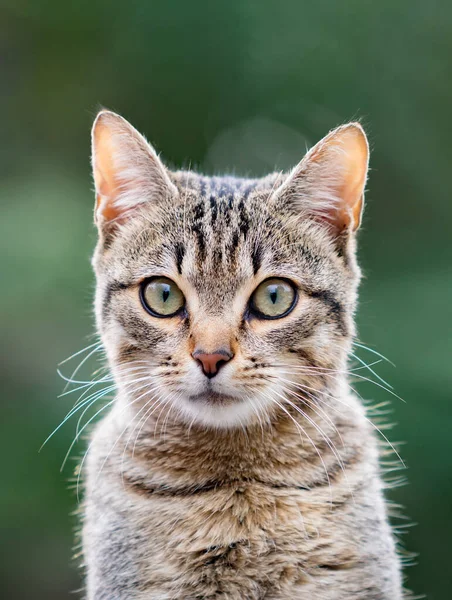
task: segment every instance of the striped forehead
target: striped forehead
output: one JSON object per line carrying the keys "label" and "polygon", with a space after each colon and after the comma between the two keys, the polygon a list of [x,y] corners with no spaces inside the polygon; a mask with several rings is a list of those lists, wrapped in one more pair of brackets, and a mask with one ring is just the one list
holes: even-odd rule
{"label": "striped forehead", "polygon": [[190,269],[192,275],[216,275],[217,281],[219,275],[249,276],[256,267],[256,252],[252,252],[256,244],[256,228],[255,217],[249,206],[248,199],[251,192],[255,190],[257,181],[239,180],[231,178],[214,178],[199,178],[198,188],[189,205],[185,207],[185,239],[190,245],[195,260]]}
{"label": "striped forehead", "polygon": [[259,180],[255,179],[245,179],[230,177],[206,177],[201,176],[197,177],[198,184],[196,187],[200,198],[218,198],[216,199],[228,198],[236,194],[238,194],[245,199],[249,196],[250,192],[256,189],[257,185],[259,184]]}

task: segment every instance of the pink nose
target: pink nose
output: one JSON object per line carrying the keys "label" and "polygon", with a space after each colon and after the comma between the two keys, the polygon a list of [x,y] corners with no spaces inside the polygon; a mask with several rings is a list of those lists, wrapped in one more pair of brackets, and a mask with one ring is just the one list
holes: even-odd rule
{"label": "pink nose", "polygon": [[198,361],[202,368],[204,374],[209,378],[213,378],[217,373],[221,367],[233,357],[232,353],[226,350],[218,350],[213,353],[206,353],[201,350],[195,350],[192,355],[195,360]]}

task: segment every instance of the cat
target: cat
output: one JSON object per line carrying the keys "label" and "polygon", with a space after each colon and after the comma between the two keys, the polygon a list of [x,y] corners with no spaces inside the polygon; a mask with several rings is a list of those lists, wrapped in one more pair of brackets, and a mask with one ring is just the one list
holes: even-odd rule
{"label": "cat", "polygon": [[221,598],[231,600],[398,600],[404,597],[399,559],[384,500],[377,441],[364,409],[348,383],[348,358],[355,333],[354,317],[360,273],[356,259],[356,235],[361,218],[369,155],[366,135],[358,122],[336,128],[310,150],[290,173],[273,173],[261,179],[214,177],[167,169],[147,140],[120,116],[105,109],[98,114],[92,131],[92,161],[96,195],[95,219],[99,237],[93,260],[97,283],[95,306],[97,325],[118,390],[112,409],[94,429],[87,456],[83,527],[83,550],[88,600],[185,600]]}

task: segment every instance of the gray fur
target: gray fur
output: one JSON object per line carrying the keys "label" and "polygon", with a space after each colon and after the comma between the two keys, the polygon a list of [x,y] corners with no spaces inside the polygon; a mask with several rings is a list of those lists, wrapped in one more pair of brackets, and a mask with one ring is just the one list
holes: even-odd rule
{"label": "gray fur", "polygon": [[[133,189],[127,189],[127,216],[112,224],[98,214],[100,237],[94,260],[97,279],[96,320],[119,391],[112,409],[94,431],[88,456],[83,532],[88,600],[186,600],[222,598],[230,600],[400,600],[402,595],[400,567],[384,501],[377,442],[364,409],[349,387],[347,373],[348,355],[355,332],[353,318],[360,275],[355,256],[355,235],[351,230],[335,231],[323,212],[313,213],[314,196],[306,197],[306,180],[294,195],[292,175],[274,174],[260,180],[204,177],[191,172],[171,173],[152,155],[161,183],[148,199],[133,197]],[[288,278],[299,285],[299,301],[293,312],[281,320],[260,322],[246,315],[247,300],[259,282],[271,276]],[[176,281],[186,296],[189,314],[176,319],[155,319],[143,310],[138,297],[139,282],[153,275],[164,275]],[[226,395],[221,407],[191,400],[202,382],[191,355],[194,337],[210,348],[227,339],[235,356],[214,380],[215,393]],[[147,388],[137,382],[137,375],[152,377]],[[126,127],[117,117],[109,117],[116,127]]]}

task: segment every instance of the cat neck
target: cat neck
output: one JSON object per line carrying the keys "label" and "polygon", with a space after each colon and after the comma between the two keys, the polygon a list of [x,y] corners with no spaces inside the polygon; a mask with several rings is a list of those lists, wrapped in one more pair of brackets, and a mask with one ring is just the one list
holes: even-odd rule
{"label": "cat neck", "polygon": [[[207,488],[249,481],[259,482],[272,486],[289,486],[310,488],[315,485],[324,484],[360,451],[363,431],[363,412],[358,400],[348,393],[347,387],[341,386],[341,395],[334,397],[329,393],[318,397],[316,403],[311,405],[287,405],[284,411],[268,421],[261,421],[244,428],[220,429],[207,428],[194,424],[190,426],[167,413],[150,417],[143,426],[138,417],[131,422],[130,428],[124,431],[124,417],[118,409],[125,399],[119,399],[108,420],[115,429],[115,440],[121,427],[123,432],[111,457],[121,456],[122,470],[130,484],[151,490],[160,487],[182,490]],[[111,445],[111,431],[107,437]]]}

